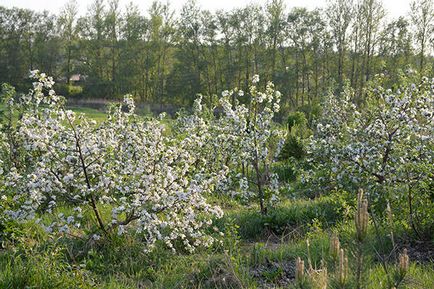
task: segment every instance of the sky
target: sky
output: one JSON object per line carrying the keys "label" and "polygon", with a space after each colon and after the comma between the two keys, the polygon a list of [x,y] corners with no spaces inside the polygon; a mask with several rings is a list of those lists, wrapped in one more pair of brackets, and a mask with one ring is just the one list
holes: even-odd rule
{"label": "sky", "polygon": [[[49,11],[57,14],[62,8],[67,1],[68,0],[0,0],[0,5],[7,7],[14,7],[26,8],[38,11],[48,10]],[[220,10],[218,9],[228,10],[239,7],[243,7],[251,3],[263,4],[269,2],[264,0],[197,0],[197,2],[201,8],[213,11]],[[411,0],[383,0],[384,7],[388,13],[388,18],[394,18],[407,15]],[[326,0],[284,0],[287,7],[305,7],[309,9],[325,7],[327,2]],[[153,0],[120,0],[120,6],[125,7],[127,3],[132,2],[136,4],[143,11],[147,10]],[[81,15],[85,14],[88,7],[94,0],[76,0],[79,4],[79,10]],[[180,11],[181,6],[188,0],[170,0],[171,6],[176,11]],[[160,1],[165,3],[165,0]]]}

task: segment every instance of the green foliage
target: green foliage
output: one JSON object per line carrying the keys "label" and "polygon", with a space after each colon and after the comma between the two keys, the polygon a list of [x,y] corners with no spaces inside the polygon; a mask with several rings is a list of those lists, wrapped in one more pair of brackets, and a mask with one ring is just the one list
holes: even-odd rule
{"label": "green foliage", "polygon": [[321,227],[328,227],[346,218],[351,211],[352,203],[345,192],[340,192],[333,195],[318,198],[314,200],[302,200],[286,201],[275,208],[266,216],[257,213],[246,211],[239,211],[233,214],[231,213],[226,214],[235,219],[239,227],[240,236],[244,239],[256,240],[265,236],[270,233],[281,235],[292,231],[297,235],[307,233],[314,223]]}
{"label": "green foliage", "polygon": [[287,121],[288,131],[291,131],[294,126],[301,126],[303,127],[307,125],[307,120],[305,116],[305,113],[298,111],[292,113],[288,115]]}
{"label": "green foliage", "polygon": [[305,113],[298,111],[291,113],[288,117],[287,122],[288,132],[287,136],[279,157],[281,160],[294,159],[298,161],[302,160],[306,155],[306,142],[308,138],[311,134],[311,131],[308,127],[308,122],[306,118]]}
{"label": "green foliage", "polygon": [[277,174],[280,182],[290,183],[295,181],[297,177],[297,169],[292,162],[288,161],[280,161],[276,163],[275,163],[272,167],[273,172]]}
{"label": "green foliage", "polygon": [[69,84],[58,84],[57,83],[56,88],[59,94],[64,96],[67,97],[79,98],[84,96],[83,91],[83,87],[79,85]]}
{"label": "green foliage", "polygon": [[289,134],[286,139],[285,143],[282,149],[280,156],[281,159],[284,159],[293,158],[297,160],[301,160],[306,154],[304,142],[300,137],[290,134]]}
{"label": "green foliage", "polygon": [[301,105],[298,109],[298,111],[303,112],[305,116],[307,121],[307,125],[310,127],[312,126],[313,120],[317,119],[320,115],[321,111],[321,108],[320,103],[313,103],[309,104]]}

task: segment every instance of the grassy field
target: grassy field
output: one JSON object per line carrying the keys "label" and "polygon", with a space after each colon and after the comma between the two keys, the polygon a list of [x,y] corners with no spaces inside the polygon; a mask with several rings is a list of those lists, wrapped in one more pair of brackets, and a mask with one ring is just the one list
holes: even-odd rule
{"label": "grassy field", "polygon": [[[112,236],[111,241],[84,241],[79,239],[73,240],[60,238],[53,240],[34,225],[26,224],[14,235],[15,243],[8,243],[0,253],[0,288],[322,288],[324,267],[328,268],[328,288],[356,288],[354,282],[355,257],[348,253],[350,272],[347,283],[343,287],[339,285],[337,273],[337,260],[329,254],[331,233],[336,233],[341,241],[341,246],[350,252],[355,249],[353,239],[355,232],[353,223],[347,214],[351,211],[351,204],[344,199],[333,197],[320,197],[315,200],[301,199],[283,202],[274,212],[265,217],[241,206],[227,205],[225,218],[216,223],[226,234],[222,246],[201,250],[193,254],[173,253],[163,248],[159,248],[151,254],[144,253],[139,239],[133,236],[125,237]],[[379,234],[370,228],[365,250],[363,280],[366,288],[388,288],[386,271],[393,272],[397,266],[395,257],[391,257],[384,265],[378,260],[378,256],[388,256],[392,248],[387,232],[383,231]],[[411,259],[410,268],[400,288],[434,288],[434,267],[431,261]],[[310,273],[309,280],[304,287],[294,287],[295,271],[294,262],[297,257],[303,258]],[[405,234],[398,228],[394,228],[396,239],[404,246]],[[409,255],[413,259],[418,253],[416,249]]]}
{"label": "grassy field", "polygon": [[[102,109],[98,109],[87,107],[71,106],[66,108],[70,109],[76,113],[83,114],[84,114],[89,118],[94,120],[98,122],[101,122],[107,119],[106,111],[105,111],[103,107]],[[0,105],[0,111],[4,110],[4,106],[1,102]]]}
{"label": "grassy field", "polygon": [[[70,109],[76,113],[82,113],[86,115],[87,117],[92,119],[98,122],[102,122],[102,121],[106,120],[107,117],[105,111],[97,109],[95,109],[87,107],[77,107],[73,106],[75,107],[69,107],[69,109]],[[0,111],[3,111],[4,109],[4,105],[0,103]]]}
{"label": "grassy field", "polygon": [[98,122],[100,122],[106,120],[106,114],[104,111],[86,107],[71,107],[70,109],[76,113],[82,113],[86,114],[86,116]]}

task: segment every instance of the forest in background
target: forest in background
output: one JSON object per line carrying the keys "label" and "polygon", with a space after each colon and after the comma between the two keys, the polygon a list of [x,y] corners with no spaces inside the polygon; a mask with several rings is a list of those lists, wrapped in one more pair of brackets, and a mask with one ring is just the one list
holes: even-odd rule
{"label": "forest in background", "polygon": [[231,86],[246,90],[252,75],[259,74],[262,80],[275,82],[276,89],[282,92],[282,106],[291,109],[318,102],[319,98],[330,90],[338,93],[347,82],[361,96],[368,82],[376,74],[383,73],[392,85],[403,71],[417,70],[426,75],[432,74],[434,17],[433,0],[418,0],[411,3],[409,16],[393,19],[389,18],[380,0],[330,0],[326,9],[287,8],[284,0],[271,0],[262,6],[252,5],[237,9],[213,12],[202,10],[194,0],[187,1],[178,16],[168,3],[153,2],[145,13],[132,3],[121,8],[118,0],[95,0],[85,15],[79,15],[77,1],[72,0],[56,15],[45,12],[41,13],[25,9],[0,7],[0,83],[6,82],[16,86],[18,91],[26,91],[31,86],[27,78],[30,70],[38,69],[54,76],[58,91],[67,97],[115,99],[130,92],[139,102],[181,105],[190,105],[198,93],[212,96]]}

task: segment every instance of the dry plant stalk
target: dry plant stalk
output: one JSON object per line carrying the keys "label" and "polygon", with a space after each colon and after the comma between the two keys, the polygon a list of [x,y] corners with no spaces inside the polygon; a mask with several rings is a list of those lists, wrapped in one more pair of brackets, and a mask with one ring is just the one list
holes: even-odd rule
{"label": "dry plant stalk", "polygon": [[364,193],[362,189],[359,189],[358,194],[358,201],[357,210],[355,218],[355,222],[357,235],[357,241],[362,242],[365,238],[367,234],[368,223],[369,219],[368,206],[368,200],[364,197]]}
{"label": "dry plant stalk", "polygon": [[407,249],[405,248],[404,247],[403,253],[399,255],[399,270],[401,275],[404,276],[408,272],[409,268],[409,257],[407,253]]}
{"label": "dry plant stalk", "polygon": [[340,249],[339,260],[338,273],[339,281],[341,284],[345,284],[347,280],[348,276],[348,258],[345,253],[344,249]]}
{"label": "dry plant stalk", "polygon": [[304,278],[304,262],[299,256],[296,260],[296,271],[295,278],[297,283],[299,283],[303,282]]}
{"label": "dry plant stalk", "polygon": [[357,209],[355,217],[356,235],[356,239],[358,243],[357,246],[355,255],[356,257],[356,288],[362,288],[363,256],[363,244],[367,235],[369,219],[368,206],[368,200],[364,195],[364,191],[359,188],[357,198]]}
{"label": "dry plant stalk", "polygon": [[308,238],[306,241],[307,248],[308,260],[307,259],[308,263],[308,270],[312,271],[313,269],[312,263],[311,261],[310,246],[310,242]]}
{"label": "dry plant stalk", "polygon": [[328,285],[328,271],[326,267],[322,267],[321,269],[314,270],[310,272],[308,276],[312,286],[312,288],[323,289],[327,289]]}
{"label": "dry plant stalk", "polygon": [[330,254],[333,258],[337,259],[339,255],[340,251],[340,242],[338,237],[336,233],[333,233],[332,238],[331,236],[330,249]]}
{"label": "dry plant stalk", "polygon": [[319,270],[317,277],[315,280],[316,288],[323,289],[327,289],[328,285],[328,271],[324,261],[323,259],[321,262],[321,270]]}

